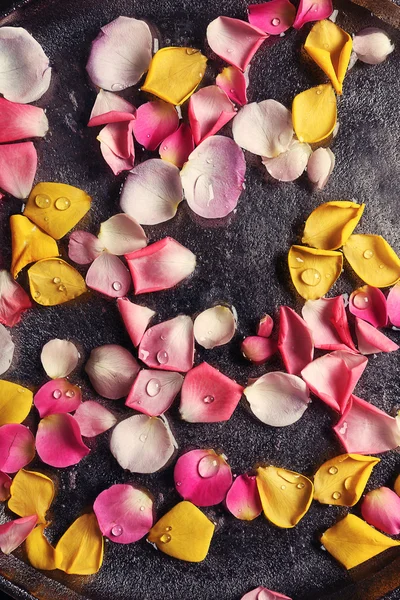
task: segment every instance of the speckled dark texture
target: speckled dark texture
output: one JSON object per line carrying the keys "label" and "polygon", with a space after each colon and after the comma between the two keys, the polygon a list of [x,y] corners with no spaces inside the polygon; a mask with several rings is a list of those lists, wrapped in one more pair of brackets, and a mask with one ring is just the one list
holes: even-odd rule
{"label": "speckled dark texture", "polygon": [[[303,222],[311,210],[328,199],[355,199],[368,205],[357,231],[381,234],[400,252],[400,160],[399,98],[400,94],[399,32],[383,25],[397,44],[396,52],[381,66],[356,65],[346,78],[344,96],[338,100],[340,129],[333,147],[338,162],[328,185],[322,193],[312,193],[305,177],[292,184],[281,184],[267,179],[257,160],[249,155],[246,187],[235,214],[222,223],[200,222],[183,203],[173,221],[146,229],[152,241],[169,234],[190,248],[198,256],[198,266],[192,278],[173,290],[142,296],[139,300],[157,311],[160,320],[182,313],[192,315],[218,301],[234,304],[239,316],[239,331],[231,344],[211,351],[197,350],[196,363],[205,359],[242,383],[266,371],[265,367],[252,367],[239,355],[240,338],[253,332],[258,318],[264,311],[274,315],[280,303],[300,309],[301,303],[290,285],[285,256],[290,244],[298,242]],[[262,517],[249,524],[236,520],[221,507],[204,510],[218,525],[208,558],[201,564],[185,564],[158,553],[144,540],[128,546],[107,543],[104,566],[94,577],[69,577],[57,572],[40,577],[18,560],[25,560],[22,548],[12,557],[0,559],[0,571],[41,598],[76,598],[61,585],[94,600],[238,600],[244,593],[261,584],[300,600],[316,599],[351,583],[346,573],[320,546],[318,536],[348,510],[313,503],[309,512],[294,530],[277,530]],[[222,14],[245,18],[245,0],[143,0],[36,1],[13,14],[8,23],[25,26],[42,44],[54,68],[51,89],[37,104],[46,107],[51,129],[45,139],[35,143],[40,157],[36,181],[57,180],[81,187],[93,196],[93,208],[79,226],[95,233],[100,222],[118,211],[118,196],[123,177],[114,178],[102,160],[96,139],[97,130],[85,128],[95,95],[84,69],[92,39],[97,35],[99,27],[121,14],[148,18],[159,28],[164,44],[193,45],[205,49],[205,30],[209,21]],[[242,473],[260,460],[310,474],[325,460],[343,452],[331,429],[338,417],[316,398],[299,422],[287,428],[272,429],[255,420],[242,403],[227,424],[191,425],[179,421],[176,405],[169,413],[181,452],[196,447],[213,447],[224,451],[235,473]],[[115,303],[93,293],[75,303],[29,311],[13,332],[17,352],[8,378],[35,387],[46,381],[39,360],[41,346],[54,336],[78,340],[85,358],[96,345],[113,342],[133,349],[120,321]],[[108,450],[109,433],[87,442],[93,451],[76,467],[46,471],[58,477],[59,491],[52,510],[51,536],[54,541],[81,512],[89,507],[99,492],[115,482],[135,481],[148,487],[154,495],[158,517],[180,500],[173,487],[172,466],[162,473],[146,476],[131,475],[120,469]],[[266,43],[255,56],[250,73],[249,101],[273,98],[289,106],[295,94],[323,80],[322,76],[302,61],[300,50],[308,29],[292,31],[274,44]],[[373,356],[356,390],[357,394],[392,414],[399,408],[399,354]],[[393,484],[400,465],[399,453],[391,452],[375,467],[367,488]],[[368,13],[345,1],[338,21],[352,33],[363,26],[383,26]],[[1,204],[1,246],[6,267],[10,263],[8,215],[20,212],[20,202],[9,198]],[[359,284],[347,266],[331,294],[349,292]],[[96,397],[82,369],[72,379],[82,386],[85,399]],[[101,401],[123,418],[132,412],[120,402]],[[276,357],[266,369],[282,369],[282,364]],[[126,97],[137,103],[137,92],[128,90]],[[140,147],[136,148],[139,160],[148,156]],[[399,332],[388,331],[390,338],[399,341]],[[390,593],[387,600],[400,598],[398,592]],[[59,244],[65,254],[67,238]],[[209,66],[210,82],[216,70]],[[31,465],[43,468],[38,460]]]}

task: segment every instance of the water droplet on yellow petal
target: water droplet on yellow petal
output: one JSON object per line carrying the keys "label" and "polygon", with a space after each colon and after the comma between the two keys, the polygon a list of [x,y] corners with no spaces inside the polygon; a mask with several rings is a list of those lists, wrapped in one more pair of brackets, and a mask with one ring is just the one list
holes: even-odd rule
{"label": "water droplet on yellow petal", "polygon": [[343,261],[343,255],[339,252],[316,249],[299,246],[292,246],[288,255],[288,263],[291,276],[294,285],[298,293],[307,300],[315,300],[325,295],[336,281],[342,271]]}
{"label": "water droplet on yellow petal", "polygon": [[[46,306],[51,306],[60,304],[76,298],[87,291],[84,280],[77,270],[67,263],[59,260],[50,258],[41,260],[28,269],[28,275],[31,294],[37,303]],[[63,283],[59,286],[54,284],[54,279],[60,279]]]}
{"label": "water droplet on yellow petal", "polygon": [[379,235],[365,234],[357,234],[350,236],[343,248],[344,255],[357,275],[366,283],[372,286],[380,288],[394,285],[400,278],[400,259],[385,239]]}

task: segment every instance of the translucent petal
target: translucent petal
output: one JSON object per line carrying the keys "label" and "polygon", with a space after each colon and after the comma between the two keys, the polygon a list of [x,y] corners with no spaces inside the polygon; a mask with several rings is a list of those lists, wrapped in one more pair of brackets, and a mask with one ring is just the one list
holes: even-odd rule
{"label": "translucent petal", "polygon": [[126,214],[116,214],[100,225],[100,231],[98,237],[101,244],[111,253],[117,255],[123,255],[145,247],[147,244],[147,238],[145,232],[135,219]]}
{"label": "translucent petal", "polygon": [[31,462],[35,454],[35,440],[29,428],[19,424],[7,424],[0,427],[0,470],[7,473],[15,473]]}
{"label": "translucent petal", "polygon": [[271,0],[271,1],[258,4],[252,4],[248,6],[249,22],[260,29],[271,35],[279,35],[289,29],[293,24],[295,17],[296,9],[292,3],[288,0]]}
{"label": "translucent petal", "polygon": [[296,29],[300,29],[306,23],[328,18],[332,14],[333,10],[332,0],[300,0],[295,21],[292,26]]}
{"label": "translucent petal", "polygon": [[74,418],[78,423],[82,436],[87,437],[94,437],[108,430],[116,424],[117,420],[115,416],[107,409],[97,402],[88,400],[79,405],[74,415]]}
{"label": "translucent petal", "polygon": [[305,143],[301,143],[296,140],[292,140],[287,150],[274,158],[269,158],[263,157],[262,162],[270,175],[275,179],[286,182],[290,182],[299,178],[305,170],[312,151],[309,145]]}
{"label": "translucent petal", "polygon": [[309,158],[307,165],[307,176],[317,190],[322,190],[326,185],[335,165],[335,156],[330,149],[321,147],[314,151]]}
{"label": "translucent petal", "polygon": [[262,508],[255,476],[245,475],[239,475],[234,481],[226,496],[226,505],[229,511],[237,518],[241,520],[251,521],[261,514]]}
{"label": "translucent petal", "polygon": [[356,54],[358,59],[365,63],[374,65],[382,63],[387,57],[394,50],[394,46],[391,41],[387,33],[381,29],[370,27],[360,31],[353,37],[353,49]]}
{"label": "translucent petal", "polygon": [[400,327],[400,284],[396,284],[389,292],[387,299],[387,306],[388,316],[391,323],[396,327]]}
{"label": "translucent petal", "polygon": [[388,310],[386,298],[382,291],[376,287],[365,285],[352,292],[349,299],[349,309],[351,314],[369,323],[375,327],[384,327],[387,325],[388,315]]}
{"label": "translucent petal", "polygon": [[95,102],[93,106],[88,124],[89,127],[104,125],[109,123],[130,120],[134,120],[136,113],[136,108],[130,103],[116,94],[100,89],[97,95]]}
{"label": "translucent petal", "polygon": [[14,354],[15,345],[8,330],[4,326],[0,324],[0,346],[2,349],[0,356],[0,374],[5,373],[9,368],[11,364]]}
{"label": "translucent petal", "polygon": [[313,360],[314,352],[314,344],[311,332],[304,320],[290,308],[285,306],[280,306],[280,323],[278,344],[278,348],[280,352],[287,371],[290,374],[299,375],[302,369]]}
{"label": "translucent petal", "polygon": [[222,89],[233,102],[241,106],[247,104],[247,83],[245,74],[239,69],[233,66],[227,66],[216,76],[216,85]]}
{"label": "translucent petal", "polygon": [[277,342],[271,339],[257,335],[258,336],[249,336],[244,339],[241,345],[241,351],[245,358],[257,365],[263,364],[277,352]]}
{"label": "translucent petal", "polygon": [[138,346],[146,330],[151,319],[156,313],[148,307],[138,305],[130,301],[126,298],[117,298],[117,306],[128,334],[135,347]]}
{"label": "translucent petal", "polygon": [[199,145],[203,140],[216,133],[237,114],[232,103],[225,92],[216,85],[210,85],[202,88],[193,94],[189,100],[188,113],[191,130],[192,130],[195,144]]}
{"label": "translucent petal", "polygon": [[189,156],[194,149],[194,142],[192,132],[188,124],[182,123],[179,128],[175,132],[164,139],[161,144],[159,150],[160,158],[171,163],[177,167],[182,168],[184,164],[188,159]]}
{"label": "translucent petal", "polygon": [[46,343],[42,348],[41,357],[42,365],[48,377],[54,379],[66,377],[76,368],[80,357],[78,350],[72,342],[55,338]]}
{"label": "translucent petal", "polygon": [[302,312],[303,317],[311,331],[315,347],[327,350],[351,350],[356,351],[350,332],[343,298],[341,295],[331,298],[321,298],[317,300],[309,300],[303,305]]}
{"label": "translucent petal", "polygon": [[85,231],[74,231],[69,238],[68,255],[71,260],[79,264],[88,264],[94,261],[101,253],[104,249],[97,237],[90,233]]}
{"label": "translucent petal", "polygon": [[127,395],[134,380],[139,370],[139,366],[136,360],[129,351],[121,346],[113,344],[108,344],[93,349],[85,366],[85,369],[96,392],[108,399],[118,399]]}
{"label": "translucent petal", "polygon": [[392,352],[399,349],[398,345],[373,326],[363,320],[356,317],[355,322],[355,326],[358,348],[361,353],[365,355],[368,354],[374,354],[382,352]]}
{"label": "translucent petal", "polygon": [[122,172],[127,170],[129,171],[133,168],[135,160],[135,154],[133,134],[133,120],[128,121],[108,123],[99,133],[97,138],[100,143],[100,149],[103,157],[115,175],[119,175]]}
{"label": "translucent petal", "polygon": [[21,321],[22,313],[31,308],[32,304],[25,290],[17,283],[13,279],[10,273],[5,270],[0,270],[0,322],[8,327],[12,327]]}
{"label": "translucent petal", "polygon": [[30,515],[32,516],[25,517],[7,522],[0,525],[0,550],[5,554],[9,554],[15,550],[28,536],[34,528],[37,522],[37,515]]}
{"label": "translucent petal", "polygon": [[179,119],[178,114],[174,106],[166,102],[156,100],[141,105],[137,110],[135,122],[133,124],[133,129],[134,135],[138,143],[148,150],[156,150],[163,140],[177,130],[179,125]]}
{"label": "translucent petal", "polygon": [[393,491],[386,487],[381,487],[367,493],[361,505],[361,514],[365,521],[374,527],[390,535],[398,535],[400,532],[400,497]]}
{"label": "translucent petal", "polygon": [[48,121],[43,109],[35,106],[26,105],[8,101],[4,98],[0,98],[0,141],[1,143],[21,140],[34,137],[44,137],[48,130]]}
{"label": "translucent petal", "polygon": [[139,358],[150,368],[172,371],[187,372],[192,368],[194,357],[194,345],[193,324],[190,316],[180,315],[174,318],[158,324],[148,329],[140,344],[138,354]]}
{"label": "translucent petal", "polygon": [[123,262],[116,256],[107,252],[103,252],[94,260],[86,274],[86,283],[88,287],[107,296],[114,298],[126,296],[132,284],[131,278],[128,270]]}

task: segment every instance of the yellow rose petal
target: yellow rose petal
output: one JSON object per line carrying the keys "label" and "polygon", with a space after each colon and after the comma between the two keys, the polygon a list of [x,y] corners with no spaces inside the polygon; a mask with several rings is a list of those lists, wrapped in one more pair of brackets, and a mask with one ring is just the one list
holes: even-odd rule
{"label": "yellow rose petal", "polygon": [[358,223],[364,211],[365,204],[359,204],[348,201],[331,201],[318,206],[310,215],[306,222],[302,242],[316,248],[328,250],[334,250],[340,248],[347,240]]}
{"label": "yellow rose petal", "polygon": [[15,279],[18,274],[26,265],[44,258],[60,256],[56,241],[41,230],[25,216],[21,215],[12,215],[10,218],[10,224],[12,240],[12,256],[11,273]]}
{"label": "yellow rose petal", "polygon": [[400,280],[400,259],[385,239],[379,235],[365,234],[356,234],[351,236],[343,247],[343,253],[350,265],[359,277],[366,283],[371,286],[381,288],[391,286]]}
{"label": "yellow rose petal", "polygon": [[36,527],[29,535],[26,540],[26,550],[28,559],[34,568],[42,570],[52,570],[56,569],[55,551],[44,535],[45,524],[41,524]]}
{"label": "yellow rose petal", "polygon": [[349,513],[345,518],[341,520],[323,534],[321,538],[321,542],[329,553],[347,569],[351,569],[391,547],[399,546],[400,542],[392,539],[379,532],[370,526],[361,519]]}
{"label": "yellow rose petal", "polygon": [[292,528],[301,520],[308,510],[311,504],[313,496],[313,484],[308,478],[301,474],[272,466],[258,468],[256,479],[264,514],[267,519],[277,526],[283,528]]}
{"label": "yellow rose petal", "polygon": [[[3,380],[0,380],[0,426],[10,423],[22,423],[29,413],[32,406],[33,398],[33,394],[30,390],[15,383]],[[34,513],[29,513],[28,517]]]}
{"label": "yellow rose petal", "polygon": [[398,475],[395,482],[394,487],[394,491],[398,494],[396,495],[400,496],[400,475]]}
{"label": "yellow rose petal", "polygon": [[316,249],[295,245],[290,248],[288,256],[288,263],[291,277],[294,285],[298,293],[306,300],[313,300],[318,299],[325,295],[333,285],[341,273],[343,265],[343,255],[339,252]]}
{"label": "yellow rose petal", "polygon": [[46,306],[52,306],[64,303],[77,297],[86,292],[87,290],[84,280],[77,270],[63,260],[57,259],[44,259],[34,264],[28,271],[28,275],[31,295],[37,303]]}
{"label": "yellow rose petal", "polygon": [[304,48],[307,52],[330,79],[337,93],[342,95],[342,84],[347,71],[352,49],[352,40],[350,35],[330,20],[323,20],[316,23],[312,28],[306,40]]}
{"label": "yellow rose petal", "polygon": [[98,572],[103,562],[104,544],[104,540],[98,525],[97,519],[94,513],[85,514],[78,518],[74,522],[63,535],[55,547],[55,555],[57,568],[62,570],[69,574],[84,575],[89,575]]}
{"label": "yellow rose petal", "polygon": [[331,84],[324,84],[306,90],[294,97],[292,108],[292,115],[293,127],[300,142],[306,142],[312,144],[322,141],[332,134],[336,124],[337,116],[337,106],[335,93]]}
{"label": "yellow rose petal", "polygon": [[184,501],[176,505],[153,526],[148,535],[148,540],[156,545],[159,550],[172,557],[191,562],[200,562],[206,558],[215,527],[213,523],[194,505],[190,502]]}
{"label": "yellow rose petal", "polygon": [[73,186],[60,183],[48,182],[44,182],[36,185],[31,192],[24,210],[24,215],[30,219],[44,231],[57,240],[61,238],[67,233],[80,221],[90,208],[91,204],[91,197],[82,190]]}
{"label": "yellow rose petal", "polygon": [[352,506],[356,504],[361,497],[367,482],[375,465],[380,462],[380,459],[374,457],[355,454],[344,454],[327,461],[319,468],[314,477],[314,499],[324,504],[346,506]]}
{"label": "yellow rose petal", "polygon": [[46,514],[54,498],[54,485],[52,480],[48,477],[38,472],[21,469],[15,476],[12,482],[10,489],[11,496],[8,502],[8,508],[21,517],[25,517],[35,514],[38,516],[38,523],[46,523]]}
{"label": "yellow rose petal", "polygon": [[203,78],[207,61],[206,57],[202,55],[200,51],[192,48],[174,47],[167,47],[161,49],[153,56],[145,82],[141,89],[175,105],[179,105],[189,98],[195,90]]}

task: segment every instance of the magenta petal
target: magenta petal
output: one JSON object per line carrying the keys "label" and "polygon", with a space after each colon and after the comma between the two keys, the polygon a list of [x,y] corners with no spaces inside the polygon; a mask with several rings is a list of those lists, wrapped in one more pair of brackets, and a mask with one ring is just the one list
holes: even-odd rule
{"label": "magenta petal", "polygon": [[374,527],[390,535],[398,535],[400,532],[400,497],[393,491],[386,487],[381,487],[367,493],[361,504],[361,514],[365,521]]}
{"label": "magenta petal", "polygon": [[365,355],[383,352],[390,352],[398,350],[400,347],[372,325],[365,321],[356,317],[355,322],[355,326],[357,338],[358,348],[361,353]]}
{"label": "magenta petal", "polygon": [[352,314],[370,323],[375,327],[385,327],[387,324],[388,317],[386,297],[380,289],[367,285],[366,285],[352,292],[349,301],[349,309]]}
{"label": "magenta petal", "polygon": [[97,402],[93,401],[87,401],[79,405],[74,415],[74,418],[78,423],[82,436],[87,437],[94,437],[108,430],[116,424],[117,420],[111,412]]}
{"label": "magenta petal", "polygon": [[98,256],[93,262],[86,274],[86,283],[88,287],[103,294],[114,298],[126,296],[131,286],[131,278],[128,270],[123,263],[120,258],[105,251]]}
{"label": "magenta petal", "polygon": [[264,587],[260,586],[245,594],[240,600],[292,600],[292,599],[284,595],[277,592],[272,591]]}
{"label": "magenta petal", "polygon": [[201,449],[188,452],[180,457],[177,461],[174,471],[174,479],[176,488],[178,492],[184,499],[189,501],[198,506],[210,506],[218,504],[223,501],[232,483],[232,476],[230,467],[222,455],[216,454],[214,450],[199,450]]}
{"label": "magenta petal", "polygon": [[149,308],[135,304],[126,298],[117,298],[117,306],[124,323],[126,329],[135,347],[138,346],[151,319],[157,313]]}
{"label": "magenta petal", "polygon": [[0,550],[5,554],[9,554],[22,544],[34,528],[38,519],[37,515],[34,515],[20,518],[18,518],[0,525]]}
{"label": "magenta petal", "polygon": [[41,418],[45,417],[51,414],[67,413],[76,410],[82,402],[81,391],[79,387],[71,384],[67,379],[59,378],[48,382],[41,387],[36,393],[34,397],[34,403],[38,411]]}
{"label": "magenta petal", "polygon": [[114,542],[124,544],[135,542],[145,536],[151,528],[153,524],[153,502],[149,494],[144,491],[129,484],[115,484],[98,495],[93,506],[102,534]]}
{"label": "magenta petal", "polygon": [[230,66],[223,69],[223,70],[216,78],[216,85],[223,90],[230,99],[235,103],[241,106],[247,103],[247,80],[245,75],[239,68],[232,66]]}
{"label": "magenta petal", "polygon": [[1,471],[0,472],[0,501],[3,502],[7,500],[10,496],[10,488],[12,481],[12,479],[5,473]]}
{"label": "magenta petal", "polygon": [[250,24],[271,35],[279,35],[284,32],[292,26],[295,18],[296,10],[293,4],[287,0],[269,0],[271,1],[259,4],[253,4],[248,6],[249,20]]}
{"label": "magenta petal", "polygon": [[88,124],[89,127],[104,125],[109,123],[123,121],[129,121],[135,119],[136,109],[131,103],[114,93],[108,92],[100,89],[93,107]]}
{"label": "magenta petal", "polygon": [[177,130],[162,141],[159,151],[160,157],[164,160],[174,164],[177,168],[182,168],[183,164],[187,161],[189,156],[194,149],[194,142],[192,132],[189,126],[184,123],[183,122]]}
{"label": "magenta petal", "polygon": [[161,100],[156,100],[141,105],[137,110],[136,119],[133,125],[133,129],[134,135],[139,144],[148,150],[156,150],[163,140],[177,130],[179,125],[179,116],[174,106]]}
{"label": "magenta petal", "polygon": [[189,119],[195,143],[197,145],[208,137],[216,133],[228,122],[236,115],[235,108],[225,92],[216,85],[211,85],[203,88],[193,94],[190,98],[188,112]]}
{"label": "magenta petal", "polygon": [[149,416],[158,416],[164,413],[170,406],[182,387],[183,377],[178,373],[158,370],[141,370],[135,380],[127,398],[125,404],[130,407]]}
{"label": "magenta petal", "polygon": [[350,332],[343,298],[341,295],[333,298],[321,298],[317,300],[308,300],[304,305],[302,311],[303,317],[311,331],[315,347],[320,349],[331,350],[346,350],[350,349],[356,351]]}
{"label": "magenta petal", "polygon": [[278,348],[275,340],[260,336],[248,336],[243,341],[241,345],[241,352],[247,359],[257,365],[264,364],[270,357],[274,355]]}
{"label": "magenta petal", "polygon": [[273,319],[269,316],[271,315],[265,314],[260,320],[257,329],[257,335],[263,337],[267,338],[271,335],[273,328],[273,324],[274,326]]}
{"label": "magenta petal", "polygon": [[387,304],[388,316],[391,323],[396,327],[400,327],[400,282],[390,289],[387,299]]}
{"label": "magenta petal", "polygon": [[56,467],[66,467],[77,464],[80,460],[90,452],[90,449],[83,443],[79,426],[73,417],[68,414],[52,414],[41,420],[38,427],[36,438],[36,444],[37,452],[42,461],[47,464]]}
{"label": "magenta petal", "polygon": [[104,248],[96,236],[88,232],[78,230],[72,233],[69,238],[68,255],[70,259],[78,264],[88,264],[92,262],[100,255]]}
{"label": "magenta petal", "polygon": [[124,170],[129,170],[133,168],[135,158],[134,143],[132,131],[133,125],[133,121],[125,121],[121,122],[113,122],[106,125],[100,132],[97,139],[102,143],[100,147],[103,156],[116,176]]}
{"label": "magenta petal", "polygon": [[288,373],[297,375],[313,360],[314,350],[314,345],[311,333],[304,320],[290,308],[285,306],[281,306],[280,311],[280,324],[278,346],[279,350]]}
{"label": "magenta petal", "polygon": [[21,143],[0,145],[0,186],[4,191],[9,193],[15,197],[21,199],[27,198],[32,188],[37,166],[37,155],[36,150],[32,142],[25,142]]}
{"label": "magenta petal", "polygon": [[0,270],[0,323],[10,327],[12,327],[20,322],[22,313],[32,307],[31,300],[23,288],[16,282],[15,282],[10,273],[5,270]]}
{"label": "magenta petal", "polygon": [[206,423],[227,421],[233,413],[243,393],[243,387],[207,363],[203,363],[189,371],[186,376],[182,388],[181,394],[180,413],[183,420],[194,423],[197,422]]}
{"label": "magenta petal", "polygon": [[258,490],[255,476],[245,475],[240,475],[234,480],[232,485],[227,494],[225,502],[228,509],[236,518],[249,521],[255,519],[262,512],[262,507]]}
{"label": "magenta petal", "polygon": [[333,10],[332,0],[300,0],[293,26],[296,29],[300,29],[305,24],[309,22],[322,20],[328,18],[332,14]]}
{"label": "magenta petal", "polygon": [[10,102],[4,98],[0,98],[0,143],[10,142],[35,137],[44,137],[48,130],[48,121],[43,109],[33,106]]}
{"label": "magenta petal", "polygon": [[35,454],[35,439],[28,427],[18,424],[8,424],[0,427],[0,470],[6,473],[14,473],[23,468],[32,460]]}
{"label": "magenta petal", "polygon": [[97,393],[106,398],[115,400],[127,396],[134,380],[140,368],[136,360],[129,351],[119,345],[111,344],[107,344],[93,349],[88,361],[85,366],[85,369],[93,386]]}
{"label": "magenta petal", "polygon": [[193,323],[190,317],[181,315],[174,318],[154,326],[147,330],[140,344],[138,354],[140,359],[150,368],[172,371],[187,372],[192,368],[194,357],[194,344]]}

